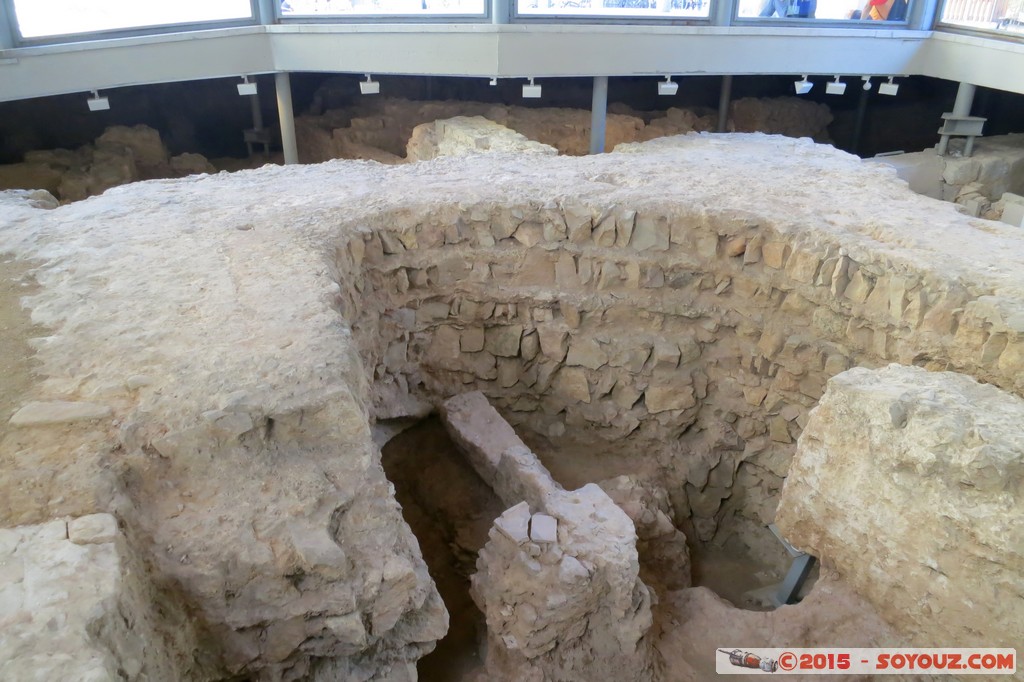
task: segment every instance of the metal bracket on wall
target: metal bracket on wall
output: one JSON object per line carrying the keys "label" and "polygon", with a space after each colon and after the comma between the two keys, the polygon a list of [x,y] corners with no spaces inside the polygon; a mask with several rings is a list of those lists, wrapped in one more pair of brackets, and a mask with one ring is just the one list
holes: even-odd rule
{"label": "metal bracket on wall", "polygon": [[792,546],[783,536],[775,524],[769,524],[768,528],[782,544],[786,550],[793,558],[793,562],[787,574],[782,582],[776,586],[772,599],[776,606],[796,603],[800,591],[816,561],[815,557],[799,550]]}

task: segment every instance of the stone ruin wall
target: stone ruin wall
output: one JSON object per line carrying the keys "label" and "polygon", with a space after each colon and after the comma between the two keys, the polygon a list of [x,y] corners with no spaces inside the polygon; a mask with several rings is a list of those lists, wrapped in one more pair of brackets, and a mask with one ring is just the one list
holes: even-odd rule
{"label": "stone ruin wall", "polygon": [[[771,522],[796,441],[830,377],[853,366],[877,367],[892,362],[962,372],[1017,393],[1023,392],[1024,333],[1019,302],[991,296],[989,291],[948,278],[929,264],[854,245],[809,226],[762,219],[744,211],[686,207],[648,197],[613,206],[583,196],[524,206],[486,200],[434,210],[428,220],[403,210],[358,219],[362,232],[335,249],[334,265],[344,300],[340,309],[353,323],[374,389],[378,419],[425,412],[441,396],[481,389],[517,428],[545,437],[558,447],[580,446],[657,458],[684,528],[689,518],[698,540],[711,540],[721,524],[734,531],[733,514],[743,517],[740,528],[751,530]],[[367,289],[385,295],[367,307]]]}
{"label": "stone ruin wall", "polygon": [[[6,526],[112,510],[136,543],[158,588],[181,597],[205,629],[194,679],[225,671],[269,679],[402,678],[445,631],[445,614],[412,537],[401,518],[369,436],[368,420],[425,413],[449,395],[479,388],[524,435],[658,463],[681,525],[700,540],[743,529],[729,515],[738,511],[753,529],[771,519],[795,440],[829,377],[854,365],[878,366],[891,361],[960,371],[1019,395],[1024,393],[1024,310],[1008,234],[888,185],[884,173],[803,141],[692,136],[650,145],[630,158],[457,159],[391,170],[368,164],[282,169],[124,188],[92,201],[42,212],[21,197],[6,199],[2,246],[27,258],[45,258],[33,314],[56,331],[38,351],[44,374],[37,399],[88,399],[109,405],[116,421],[50,428],[26,425],[3,436],[0,508]],[[848,185],[874,192],[885,206],[817,212],[807,202],[839,202]],[[800,196],[774,197],[753,179],[765,169],[800,179]],[[281,194],[278,202],[258,203],[272,186]],[[126,201],[149,197],[141,210],[126,210]]]}
{"label": "stone ruin wall", "polygon": [[[528,107],[469,101],[418,101],[381,97],[361,100],[356,104],[323,110],[314,105],[314,112],[296,118],[296,132],[300,162],[315,163],[337,158],[373,160],[390,164],[403,163],[408,151],[416,146],[418,126],[459,116],[484,118],[515,131],[536,142],[554,147],[561,155],[580,156],[589,154],[591,112],[581,109],[546,107]],[[741,98],[730,103],[727,127],[728,132],[759,132],[797,137],[810,137],[819,142],[829,142],[827,127],[833,119],[828,106],[793,97]],[[623,104],[610,104],[606,124],[605,149],[610,151],[620,144],[641,142],[667,136],[714,130],[717,123],[717,112],[671,107],[663,112],[641,112]],[[331,100],[330,91],[329,83],[318,96]]]}
{"label": "stone ruin wall", "polygon": [[[323,111],[314,103],[314,112],[296,117],[296,131],[300,163],[316,163],[338,158],[372,160],[391,165],[423,159],[423,146],[430,150],[433,130],[417,130],[420,126],[455,117],[485,116],[492,124],[488,134],[505,127],[539,143],[555,147],[561,154],[584,155],[589,151],[590,111],[567,108],[532,108],[467,101],[415,101],[384,97]],[[246,159],[209,159],[197,153],[169,154],[158,131],[145,125],[108,127],[94,142],[73,150],[61,149],[28,151],[21,163],[0,165],[0,189],[45,189],[65,203],[96,196],[113,187],[148,179],[185,177],[193,174],[235,171],[282,160],[280,153],[255,155]],[[827,126],[833,120],[827,106],[789,97],[770,99],[743,98],[731,103],[728,130],[739,132],[763,132],[828,141]],[[713,113],[699,113],[690,109],[670,108],[664,112],[643,112],[615,103],[607,119],[607,147],[696,131],[712,131],[716,118]],[[318,97],[332,100],[329,83]],[[522,152],[530,148],[529,143],[513,145]]]}
{"label": "stone ruin wall", "polygon": [[[893,365],[877,370],[853,369],[832,379],[825,395],[813,412],[791,467],[779,509],[778,527],[798,546],[835,565],[850,585],[868,600],[881,616],[918,647],[935,646],[937,642],[953,642],[959,647],[1014,647],[1024,640],[1024,622],[1018,613],[1024,601],[1024,427],[1024,400],[960,374]],[[1018,662],[1016,680],[1024,676]]]}

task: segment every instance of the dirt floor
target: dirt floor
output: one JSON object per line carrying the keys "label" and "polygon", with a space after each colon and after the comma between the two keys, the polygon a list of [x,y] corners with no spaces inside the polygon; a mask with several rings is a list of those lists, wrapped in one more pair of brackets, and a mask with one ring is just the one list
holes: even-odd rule
{"label": "dirt floor", "polygon": [[[712,543],[690,543],[693,585],[707,587],[737,607],[750,610],[769,610],[775,607],[751,597],[748,593],[779,582],[785,576],[769,561],[760,561],[745,547],[736,546],[737,542],[720,547]],[[547,440],[534,434],[520,434],[552,474],[553,478],[566,489],[576,489],[588,483],[610,479],[622,475],[632,475],[649,480],[658,480],[659,476],[657,457],[652,457],[646,462],[636,457],[625,457],[613,450],[600,451],[586,446],[556,448]]]}
{"label": "dirt floor", "polygon": [[450,630],[432,653],[420,660],[418,665],[419,679],[423,682],[460,682],[471,679],[483,669],[479,654],[481,637],[485,631],[483,616],[469,596],[469,577],[474,571],[477,552],[486,544],[488,532],[493,522],[504,510],[504,506],[490,488],[479,478],[448,436],[438,418],[430,418],[394,437],[382,449],[384,470],[393,484],[406,521],[414,532],[427,565],[450,614]]}
{"label": "dirt floor", "polygon": [[31,337],[42,335],[42,331],[32,325],[28,311],[21,307],[20,299],[35,292],[36,284],[29,274],[31,266],[23,262],[16,262],[8,254],[0,254],[0,440],[6,432],[8,420],[24,401],[23,397],[33,382],[32,369],[32,359],[33,351],[28,342]]}

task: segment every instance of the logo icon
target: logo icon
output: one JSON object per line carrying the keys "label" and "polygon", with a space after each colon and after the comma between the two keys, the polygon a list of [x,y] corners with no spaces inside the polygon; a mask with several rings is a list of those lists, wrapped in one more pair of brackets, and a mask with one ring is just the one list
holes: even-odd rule
{"label": "logo icon", "polygon": [[729,651],[719,649],[718,651],[725,654],[729,657],[729,662],[734,666],[753,669],[758,669],[767,673],[775,673],[778,669],[778,662],[774,659],[765,657],[765,659],[752,653],[746,652],[736,649]]}

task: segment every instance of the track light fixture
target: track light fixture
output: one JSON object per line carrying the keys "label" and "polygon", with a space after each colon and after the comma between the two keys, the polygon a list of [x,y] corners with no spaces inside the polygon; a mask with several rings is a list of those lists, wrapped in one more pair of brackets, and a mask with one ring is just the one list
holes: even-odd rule
{"label": "track light fixture", "polygon": [[891,96],[897,96],[899,85],[894,83],[894,76],[888,76],[888,82],[880,84],[878,90],[880,94]]}
{"label": "track light fixture", "polygon": [[360,91],[362,95],[380,94],[380,83],[377,81],[373,81],[371,74],[366,74],[366,80],[359,83]]}
{"label": "track light fixture", "polygon": [[803,75],[801,80],[794,82],[794,89],[796,94],[800,95],[809,93],[813,87],[813,83],[809,81],[807,75]]}
{"label": "track light fixture", "polygon": [[100,96],[97,90],[92,90],[92,97],[87,100],[88,108],[92,112],[108,110],[110,109],[109,97],[100,97]]}
{"label": "track light fixture", "polygon": [[863,86],[863,90],[868,91],[872,89],[871,76],[861,76],[862,80],[864,81]]}
{"label": "track light fixture", "polygon": [[247,75],[242,75],[243,82],[236,85],[239,96],[254,96],[258,94],[257,82],[250,82]]}
{"label": "track light fixture", "polygon": [[534,77],[529,77],[529,83],[523,85],[522,92],[522,98],[541,98],[542,86],[534,84]]}
{"label": "track light fixture", "polygon": [[846,83],[840,81],[840,76],[836,75],[833,82],[826,83],[826,93],[833,95],[844,95],[847,85]]}
{"label": "track light fixture", "polygon": [[672,96],[677,94],[678,90],[679,84],[672,81],[672,77],[669,75],[665,75],[665,81],[658,83],[658,94],[662,96]]}

